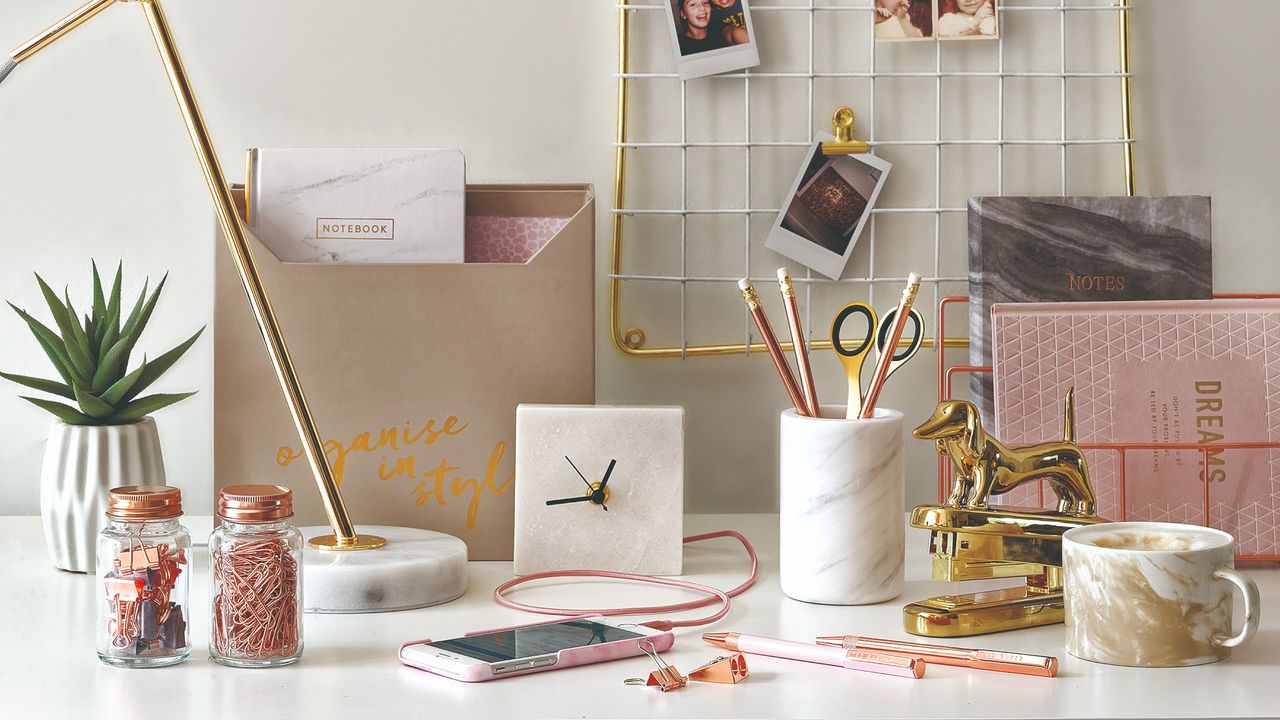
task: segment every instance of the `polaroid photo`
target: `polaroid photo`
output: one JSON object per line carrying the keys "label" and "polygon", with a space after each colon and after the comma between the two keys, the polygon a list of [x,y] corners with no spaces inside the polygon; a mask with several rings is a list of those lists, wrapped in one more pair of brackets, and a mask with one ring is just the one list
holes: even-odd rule
{"label": "polaroid photo", "polygon": [[934,27],[938,38],[944,40],[990,39],[998,38],[997,0],[934,0],[936,7]]}
{"label": "polaroid photo", "polygon": [[684,80],[755,67],[760,64],[755,30],[747,0],[666,0],[670,29],[678,75]]}
{"label": "polaroid photo", "polygon": [[873,155],[859,154],[824,156],[820,145],[835,138],[824,134],[808,150],[805,163],[781,205],[781,209],[768,236],[765,246],[832,279],[839,279],[890,172],[892,164]]}
{"label": "polaroid photo", "polygon": [[876,41],[894,41],[929,40],[933,39],[935,9],[933,0],[874,0],[874,36]]}

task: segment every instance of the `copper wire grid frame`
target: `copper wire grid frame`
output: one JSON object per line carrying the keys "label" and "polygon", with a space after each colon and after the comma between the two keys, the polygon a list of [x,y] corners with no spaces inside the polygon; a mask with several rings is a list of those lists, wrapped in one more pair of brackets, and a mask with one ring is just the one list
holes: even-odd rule
{"label": "copper wire grid frame", "polygon": [[[744,266],[750,274],[752,249],[751,216],[778,214],[778,208],[752,208],[750,149],[760,147],[808,147],[814,141],[815,122],[826,122],[814,114],[814,85],[817,78],[861,78],[869,81],[869,106],[856,109],[873,153],[877,146],[933,146],[935,161],[935,191],[931,207],[874,208],[864,233],[872,256],[867,276],[831,281],[815,277],[811,271],[793,281],[805,289],[804,325],[810,337],[810,349],[831,349],[830,338],[814,339],[811,327],[812,289],[815,282],[865,285],[867,301],[873,301],[875,283],[891,283],[900,288],[906,277],[875,276],[876,215],[887,213],[934,214],[934,263],[924,282],[933,288],[935,305],[939,299],[941,282],[967,282],[965,278],[941,276],[941,214],[968,212],[965,207],[941,207],[942,147],[957,145],[985,145],[997,147],[997,195],[1005,195],[1004,150],[1010,146],[1055,146],[1059,148],[1061,194],[1067,194],[1067,147],[1083,145],[1116,145],[1122,151],[1126,194],[1135,194],[1129,53],[1129,2],[1106,5],[1068,4],[1067,0],[1045,5],[999,4],[999,13],[1058,13],[1060,20],[1061,53],[1057,72],[1006,72],[1004,38],[980,41],[998,43],[998,69],[993,72],[943,71],[941,42],[935,40],[935,70],[928,72],[877,72],[876,49],[868,17],[867,35],[870,48],[869,72],[817,71],[814,56],[815,19],[818,15],[843,12],[872,13],[874,5],[817,5],[814,0],[796,0],[796,4],[752,6],[752,14],[808,13],[808,67],[806,72],[735,72],[714,76],[715,83],[741,81],[744,91],[746,133],[742,142],[689,142],[688,137],[687,82],[680,82],[680,140],[671,142],[634,142],[629,139],[628,115],[629,87],[638,80],[678,78],[673,73],[639,73],[630,70],[631,15],[636,12],[664,12],[665,0],[657,4],[619,3],[615,176],[609,304],[611,335],[616,346],[625,354],[638,357],[678,357],[762,353],[766,345],[754,341],[750,317],[744,317],[744,337],[742,342],[690,345],[687,336],[687,288],[690,283],[735,283],[741,276],[728,267],[720,276],[694,277],[687,273],[688,218],[692,215],[737,215],[745,219]],[[877,77],[933,78],[935,82],[936,122],[934,138],[884,141],[875,140],[875,81]],[[808,80],[808,140],[751,140],[751,80],[767,78],[804,79]],[[999,108],[996,139],[947,140],[942,136],[942,80],[954,77],[998,77],[997,97]],[[745,200],[741,208],[689,209],[688,204],[689,166],[689,148],[745,148]],[[1057,139],[1033,140],[1008,138],[1005,133],[1005,79],[1014,77],[1056,78],[1060,80],[1060,134]],[[663,215],[680,217],[680,273],[668,275],[626,274],[622,265],[626,216]],[[622,319],[622,288],[626,282],[680,283],[680,345],[647,347],[644,328],[626,326]],[[627,153],[656,148],[681,150],[681,208],[632,209],[626,206]],[[1113,78],[1118,81],[1121,112],[1121,135],[1117,138],[1068,138],[1067,80],[1071,78]],[[1113,72],[1083,72],[1067,70],[1067,16],[1071,13],[1116,13],[1119,37],[1118,68]],[[946,337],[937,323],[938,333],[923,340],[923,347],[969,347],[968,337]],[[775,278],[751,278],[752,282],[771,282]],[[785,350],[793,350],[791,342],[781,343]]]}
{"label": "copper wire grid frame", "polygon": [[[1118,457],[1118,498],[1120,515],[1115,521],[1128,521],[1126,499],[1125,455],[1128,451],[1148,450],[1175,450],[1200,452],[1202,461],[1201,489],[1201,525],[1213,528],[1210,507],[1210,485],[1205,474],[1209,468],[1209,454],[1216,450],[1242,450],[1257,449],[1280,450],[1280,442],[1198,443],[1076,443],[1083,450],[1097,450],[1115,452]],[[952,398],[953,377],[958,374],[991,373],[993,366],[947,365],[945,352],[938,352],[937,357],[937,390],[939,402]],[[938,503],[945,503],[950,493],[952,481],[952,469],[948,458],[938,455]],[[954,304],[967,304],[970,298],[963,296],[948,296],[939,300],[938,313],[939,333],[944,332],[947,306]],[[1280,294],[1214,294],[1214,299],[1280,299]],[[1280,554],[1236,554],[1236,561],[1259,561],[1280,562]],[[1045,480],[1037,481],[1037,505],[1045,507]]]}

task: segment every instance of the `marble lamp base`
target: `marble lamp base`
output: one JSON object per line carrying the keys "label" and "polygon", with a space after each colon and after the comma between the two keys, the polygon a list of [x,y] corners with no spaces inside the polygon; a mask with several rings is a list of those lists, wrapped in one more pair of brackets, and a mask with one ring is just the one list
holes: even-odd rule
{"label": "marble lamp base", "polygon": [[[388,540],[385,546],[376,550],[344,551],[317,550],[306,544],[303,556],[303,611],[311,613],[358,613],[399,611],[441,604],[457,599],[465,592],[467,584],[467,549],[465,543],[454,536],[432,531],[410,528],[371,525],[358,527],[358,532],[378,535]],[[306,540],[333,532],[329,526],[310,526],[299,528]]]}

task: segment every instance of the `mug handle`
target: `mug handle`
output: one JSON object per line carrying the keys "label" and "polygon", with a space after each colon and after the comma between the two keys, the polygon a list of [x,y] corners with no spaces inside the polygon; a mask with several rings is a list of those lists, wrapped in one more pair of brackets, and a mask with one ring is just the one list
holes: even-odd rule
{"label": "mug handle", "polygon": [[1240,633],[1232,637],[1216,635],[1211,642],[1220,647],[1233,648],[1241,645],[1252,637],[1258,629],[1260,624],[1260,595],[1256,582],[1230,567],[1219,567],[1213,571],[1213,576],[1231,582],[1241,590],[1244,600],[1245,622]]}

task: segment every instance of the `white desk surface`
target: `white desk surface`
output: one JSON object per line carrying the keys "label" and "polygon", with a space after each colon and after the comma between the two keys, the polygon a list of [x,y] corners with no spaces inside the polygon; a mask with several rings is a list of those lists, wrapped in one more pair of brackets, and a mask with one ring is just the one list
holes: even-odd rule
{"label": "white desk surface", "polygon": [[[923,680],[915,681],[750,655],[751,677],[737,686],[697,683],[671,693],[622,685],[623,678],[648,674],[651,662],[644,657],[469,685],[402,666],[395,655],[399,642],[424,636],[442,638],[539,619],[494,605],[490,591],[511,574],[509,562],[473,562],[466,596],[448,605],[414,611],[371,615],[307,615],[305,622],[305,653],[299,665],[273,670],[232,669],[213,664],[206,656],[207,615],[194,612],[192,659],[174,668],[140,671],[110,668],[98,662],[93,647],[95,577],[56,571],[46,561],[38,517],[0,517],[0,553],[4,598],[0,621],[0,706],[4,717],[89,718],[500,718],[801,717],[990,718],[1271,717],[1280,715],[1280,567],[1264,565],[1250,571],[1261,587],[1264,606],[1260,633],[1226,662],[1194,668],[1141,670],[1092,664],[1065,654],[1062,625],[956,640],[954,644],[1059,656],[1061,673],[1053,680],[932,665]],[[758,584],[737,600],[729,616],[712,627],[681,630],[667,659],[685,672],[718,654],[697,637],[702,630],[739,631],[802,640],[822,634],[852,633],[904,639],[900,608],[905,602],[944,593],[949,586],[929,579],[926,532],[909,529],[906,590],[900,598],[880,605],[857,607],[815,606],[783,597],[777,581],[777,517],[772,515],[688,516],[687,533],[734,527],[752,539],[762,557]],[[579,581],[519,590],[519,598],[539,604],[590,606],[672,601],[689,597],[674,589]],[[717,540],[686,551],[686,577],[728,588],[742,579],[746,562],[734,540]],[[207,553],[200,549],[191,603],[197,607],[207,599]],[[208,532],[209,518],[191,518],[188,524],[197,538]]]}

